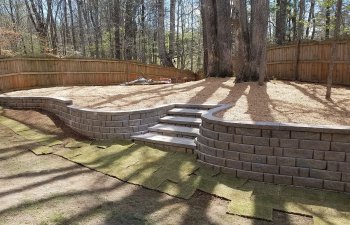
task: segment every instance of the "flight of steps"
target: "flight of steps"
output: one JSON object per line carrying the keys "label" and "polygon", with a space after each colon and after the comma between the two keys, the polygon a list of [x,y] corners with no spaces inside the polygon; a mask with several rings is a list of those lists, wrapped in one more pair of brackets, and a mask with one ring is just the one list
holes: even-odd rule
{"label": "flight of steps", "polygon": [[167,112],[167,115],[159,119],[159,123],[154,126],[148,128],[148,133],[140,135],[133,136],[132,138],[135,142],[152,146],[159,148],[190,153],[193,154],[196,147],[194,140],[199,133],[199,126],[201,123],[201,115],[207,112],[211,107],[203,105],[182,105],[172,109]]}

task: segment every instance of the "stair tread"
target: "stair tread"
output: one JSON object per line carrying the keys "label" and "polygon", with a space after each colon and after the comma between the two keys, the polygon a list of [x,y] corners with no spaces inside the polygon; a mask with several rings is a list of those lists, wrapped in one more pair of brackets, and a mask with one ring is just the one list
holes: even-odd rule
{"label": "stair tread", "polygon": [[199,134],[199,130],[198,128],[190,127],[181,126],[169,124],[157,124],[154,126],[149,128],[149,130],[154,131],[159,131],[170,132],[177,133],[190,134],[194,134],[195,136]]}
{"label": "stair tread", "polygon": [[208,112],[208,110],[201,109],[185,108],[174,108],[170,110],[169,109],[168,113],[173,114],[187,114],[200,115],[204,113]]}
{"label": "stair tread", "polygon": [[160,121],[178,122],[187,123],[191,123],[200,125],[202,121],[201,118],[191,117],[174,116],[166,116],[159,119],[161,120]]}
{"label": "stair tread", "polygon": [[133,136],[132,138],[136,140],[140,140],[153,142],[160,143],[168,145],[173,145],[187,147],[195,148],[196,146],[194,139],[178,137],[175,137],[163,135],[156,133],[150,132],[145,134]]}

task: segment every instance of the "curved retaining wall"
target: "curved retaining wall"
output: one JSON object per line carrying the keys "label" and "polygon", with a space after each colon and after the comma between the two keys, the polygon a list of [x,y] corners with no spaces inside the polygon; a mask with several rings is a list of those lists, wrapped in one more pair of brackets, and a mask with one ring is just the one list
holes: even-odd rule
{"label": "curved retaining wall", "polygon": [[200,128],[200,134],[197,139],[197,153],[199,161],[210,166],[220,168],[222,172],[229,173],[241,178],[246,178],[254,180],[280,184],[302,186],[350,192],[350,126],[313,126],[292,124],[265,122],[228,121],[212,116],[217,112],[230,107],[226,105],[222,105],[221,107],[211,110],[206,114],[202,116],[202,125]]}
{"label": "curved retaining wall", "polygon": [[124,139],[129,139],[133,135],[141,134],[147,131],[148,127],[152,126],[158,123],[159,118],[165,116],[167,111],[180,104],[175,104],[157,107],[150,109],[145,109],[130,111],[106,111],[90,109],[81,109],[76,106],[74,106],[72,101],[62,98],[38,97],[0,97],[0,105],[10,108],[19,109],[41,109],[52,113],[62,120],[68,126],[77,132],[87,137],[100,140],[117,138]]}

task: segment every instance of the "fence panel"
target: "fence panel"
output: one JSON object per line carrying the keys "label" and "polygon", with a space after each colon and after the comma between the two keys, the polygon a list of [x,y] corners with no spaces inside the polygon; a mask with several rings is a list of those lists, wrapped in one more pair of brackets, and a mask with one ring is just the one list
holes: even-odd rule
{"label": "fence panel", "polygon": [[[328,72],[331,55],[331,42],[314,42],[312,43],[303,43],[299,45],[299,55],[298,52],[298,45],[296,44],[271,47],[267,49],[267,74],[269,78],[275,78],[283,80],[294,80],[298,74],[298,80],[303,81],[310,82],[325,83],[328,75]],[[337,49],[333,77],[333,84],[350,85],[350,41],[338,41],[336,44]],[[236,72],[238,72],[239,63],[237,57],[234,61],[234,67]]]}
{"label": "fence panel", "polygon": [[0,60],[0,91],[17,90],[38,87],[81,85],[102,85],[119,84],[124,82],[133,80],[140,76],[144,76],[150,79],[158,80],[161,78],[169,78],[178,82],[189,80],[196,80],[195,74],[189,71],[180,70],[173,68],[169,68],[156,65],[150,65],[129,61],[100,60],[88,59],[60,59],[26,58],[15,58],[13,59],[6,59]]}

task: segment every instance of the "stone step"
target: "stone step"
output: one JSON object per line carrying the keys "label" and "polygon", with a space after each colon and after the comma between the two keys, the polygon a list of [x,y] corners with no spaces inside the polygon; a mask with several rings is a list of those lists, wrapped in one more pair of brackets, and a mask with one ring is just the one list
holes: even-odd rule
{"label": "stone step", "polygon": [[156,125],[147,129],[152,132],[156,132],[161,134],[168,135],[182,136],[186,136],[193,137],[193,138],[197,137],[199,133],[199,129],[198,128],[182,126],[167,124],[158,124]]}
{"label": "stone step", "polygon": [[213,108],[218,107],[218,105],[210,104],[176,104],[176,107],[174,108],[188,108],[197,109],[208,110]]}
{"label": "stone step", "polygon": [[131,138],[135,141],[150,143],[161,145],[171,146],[174,147],[174,146],[179,147],[186,149],[195,149],[196,147],[196,143],[195,145],[194,139],[179,137],[175,137],[163,135],[156,133],[150,132],[145,134],[141,135],[132,136]]}
{"label": "stone step", "polygon": [[167,116],[160,118],[160,122],[165,123],[180,125],[191,126],[195,127],[199,127],[202,121],[201,118],[190,117],[174,116]]}
{"label": "stone step", "polygon": [[174,108],[170,110],[167,113],[170,115],[188,116],[200,117],[200,116],[208,111],[208,110],[201,109],[185,108]]}

